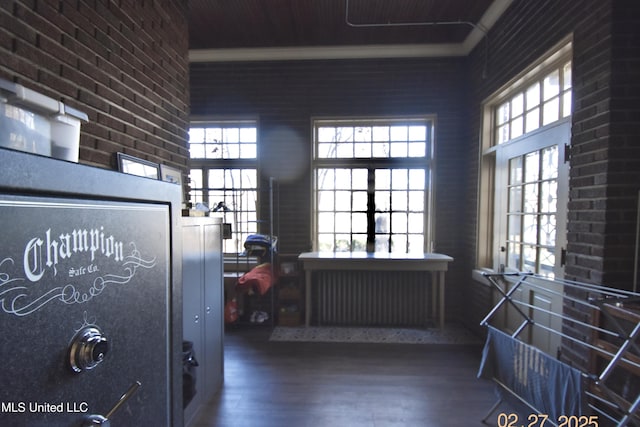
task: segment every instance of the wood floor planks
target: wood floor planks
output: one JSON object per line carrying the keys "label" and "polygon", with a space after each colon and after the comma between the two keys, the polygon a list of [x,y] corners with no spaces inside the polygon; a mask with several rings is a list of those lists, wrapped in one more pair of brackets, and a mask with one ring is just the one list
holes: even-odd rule
{"label": "wood floor planks", "polygon": [[324,426],[367,427],[405,426],[448,427],[482,426],[481,420],[496,400],[493,385],[476,377],[480,361],[481,348],[477,346],[447,345],[414,345],[331,343],[289,343],[268,341],[269,329],[263,328],[228,329],[225,338],[225,382],[220,393],[201,413],[195,423],[195,427],[276,427],[289,426],[320,427]]}

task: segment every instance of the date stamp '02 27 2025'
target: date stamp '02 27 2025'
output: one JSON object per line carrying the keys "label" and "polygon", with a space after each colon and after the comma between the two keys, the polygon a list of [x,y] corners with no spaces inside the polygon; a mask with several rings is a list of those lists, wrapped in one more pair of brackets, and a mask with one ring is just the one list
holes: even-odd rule
{"label": "date stamp '02 27 2025'", "polygon": [[568,416],[562,415],[558,417],[558,420],[551,420],[548,415],[542,414],[531,414],[526,417],[526,419],[522,419],[518,414],[512,413],[499,413],[497,420],[497,427],[550,427],[553,423],[559,427],[599,427],[598,416],[593,415],[589,416]]}

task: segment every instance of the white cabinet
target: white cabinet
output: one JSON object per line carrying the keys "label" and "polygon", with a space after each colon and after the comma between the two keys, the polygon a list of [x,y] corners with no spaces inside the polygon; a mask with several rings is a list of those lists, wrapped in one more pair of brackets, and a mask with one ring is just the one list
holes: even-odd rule
{"label": "white cabinet", "polygon": [[185,408],[184,419],[185,425],[189,425],[202,405],[210,400],[223,384],[223,338],[224,334],[222,230],[221,218],[199,217],[182,217],[183,276],[183,340],[193,342],[194,355],[198,365],[195,369],[196,393]]}

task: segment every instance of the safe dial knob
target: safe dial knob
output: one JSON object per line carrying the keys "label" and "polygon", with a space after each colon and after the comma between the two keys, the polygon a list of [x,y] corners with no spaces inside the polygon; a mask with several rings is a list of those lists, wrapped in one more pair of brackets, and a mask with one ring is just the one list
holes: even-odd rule
{"label": "safe dial knob", "polygon": [[94,326],[89,326],[79,331],[74,337],[71,343],[69,354],[69,359],[71,367],[75,372],[81,372],[85,370],[89,370],[95,368],[104,358],[109,349],[109,342],[98,327]]}

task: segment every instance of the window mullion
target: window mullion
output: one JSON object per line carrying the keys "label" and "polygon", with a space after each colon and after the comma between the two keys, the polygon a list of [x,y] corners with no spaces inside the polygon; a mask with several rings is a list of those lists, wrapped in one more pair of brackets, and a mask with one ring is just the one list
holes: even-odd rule
{"label": "window mullion", "polygon": [[375,251],[376,230],[375,229],[375,169],[369,167],[367,177],[367,244],[367,251],[371,252]]}
{"label": "window mullion", "polygon": [[536,271],[541,271],[542,265],[542,234],[543,230],[542,223],[542,207],[543,185],[543,179],[544,175],[543,166],[544,157],[542,149],[539,156],[538,180],[538,184],[537,219],[537,239],[536,246],[537,244],[536,263]]}

